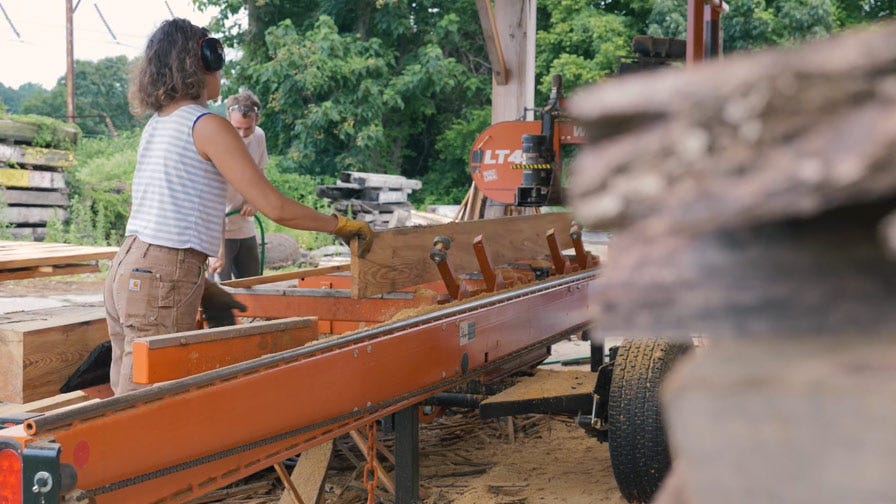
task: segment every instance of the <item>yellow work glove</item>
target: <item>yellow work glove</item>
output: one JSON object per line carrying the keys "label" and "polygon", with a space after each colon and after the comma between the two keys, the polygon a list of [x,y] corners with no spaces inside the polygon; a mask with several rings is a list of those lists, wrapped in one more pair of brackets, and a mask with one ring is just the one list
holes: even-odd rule
{"label": "yellow work glove", "polygon": [[339,214],[333,214],[337,219],[337,225],[333,232],[334,235],[343,240],[346,245],[350,245],[352,238],[358,238],[358,256],[363,257],[368,253],[373,242],[374,234],[371,228],[366,222],[355,220],[351,220]]}
{"label": "yellow work glove", "polygon": [[207,324],[209,328],[220,327],[235,325],[236,321],[233,312],[234,308],[242,312],[246,311],[246,306],[237,300],[228,292],[215,283],[206,279],[203,294],[201,300],[201,307],[206,319]]}

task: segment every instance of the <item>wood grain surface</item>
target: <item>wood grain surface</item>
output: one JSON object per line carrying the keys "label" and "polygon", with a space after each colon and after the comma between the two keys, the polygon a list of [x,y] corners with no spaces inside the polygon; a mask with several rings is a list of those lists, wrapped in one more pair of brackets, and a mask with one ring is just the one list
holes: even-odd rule
{"label": "wood grain surface", "polygon": [[368,297],[440,279],[437,268],[429,256],[435,236],[447,236],[452,242],[448,255],[448,263],[456,275],[480,270],[471,245],[478,235],[482,235],[485,247],[494,266],[524,259],[541,259],[550,253],[545,236],[548,230],[555,229],[562,249],[573,247],[568,231],[573,217],[568,213],[563,212],[525,216],[509,217],[429,226],[391,229],[377,233],[372,248],[366,257],[360,258],[353,253],[351,267],[353,282],[352,296],[356,298]]}

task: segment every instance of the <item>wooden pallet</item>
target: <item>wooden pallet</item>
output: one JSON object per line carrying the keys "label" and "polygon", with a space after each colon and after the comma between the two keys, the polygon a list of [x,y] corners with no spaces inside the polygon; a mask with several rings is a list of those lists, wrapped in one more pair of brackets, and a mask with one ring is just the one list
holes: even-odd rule
{"label": "wooden pallet", "polygon": [[118,251],[118,247],[101,247],[39,242],[0,241],[0,281],[92,272],[100,271],[96,260],[111,259]]}

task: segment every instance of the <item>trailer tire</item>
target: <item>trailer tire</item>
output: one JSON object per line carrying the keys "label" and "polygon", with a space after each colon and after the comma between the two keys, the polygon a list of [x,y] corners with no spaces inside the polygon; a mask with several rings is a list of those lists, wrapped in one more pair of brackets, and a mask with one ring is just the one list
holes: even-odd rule
{"label": "trailer tire", "polygon": [[691,348],[690,344],[660,339],[627,339],[620,344],[615,361],[608,402],[608,429],[610,458],[615,479],[622,495],[627,501],[642,503],[650,501],[669,469],[671,461],[662,419],[659,391],[661,382],[676,360]]}

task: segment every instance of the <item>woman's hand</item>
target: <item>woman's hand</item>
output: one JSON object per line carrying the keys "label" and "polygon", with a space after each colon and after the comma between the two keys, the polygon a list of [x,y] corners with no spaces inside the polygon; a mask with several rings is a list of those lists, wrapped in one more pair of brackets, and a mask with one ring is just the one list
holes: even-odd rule
{"label": "woman's hand", "polygon": [[223,269],[224,261],[223,257],[210,257],[208,263],[208,271],[213,274],[219,272]]}
{"label": "woman's hand", "polygon": [[257,208],[249,203],[244,203],[240,211],[240,215],[246,217],[250,217],[254,216],[257,212]]}

